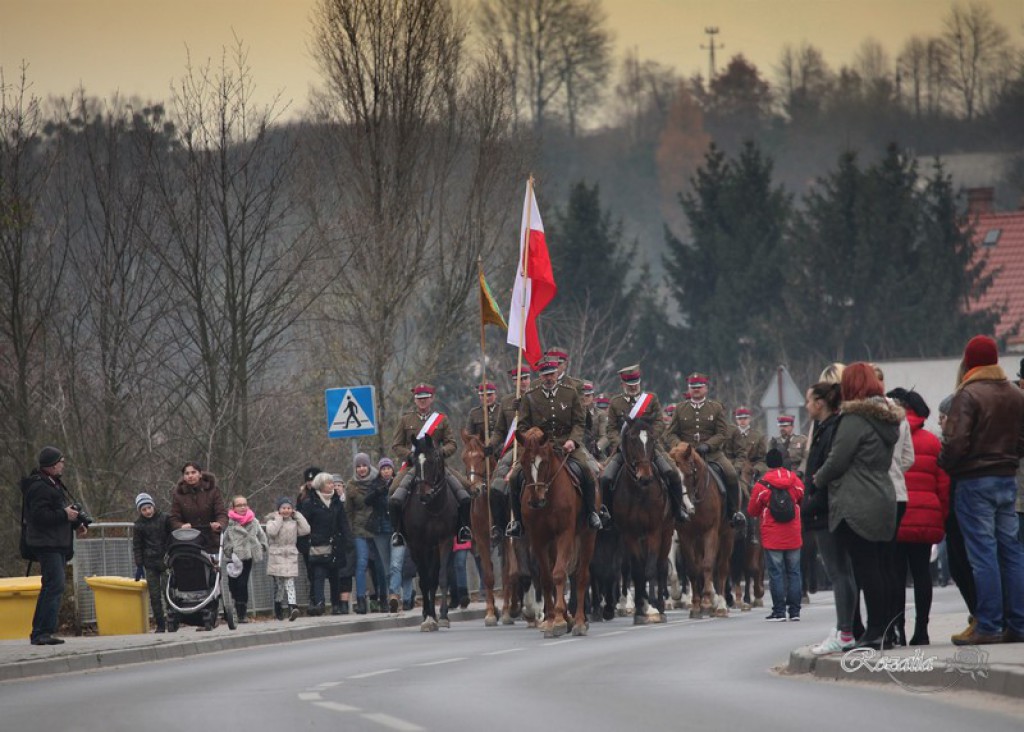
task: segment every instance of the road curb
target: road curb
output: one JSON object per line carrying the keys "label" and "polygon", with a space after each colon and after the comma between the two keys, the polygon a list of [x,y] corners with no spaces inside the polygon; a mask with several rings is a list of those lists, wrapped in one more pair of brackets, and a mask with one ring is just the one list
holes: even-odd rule
{"label": "road curb", "polygon": [[810,651],[810,646],[806,646],[792,651],[783,673],[790,675],[810,675],[822,680],[837,681],[864,681],[884,684],[916,693],[933,693],[945,690],[966,690],[1024,699],[1024,667],[1012,664],[994,663],[977,664],[972,654],[979,649],[972,647],[973,651],[966,654],[954,650],[955,658],[949,655],[949,649],[924,647],[915,655],[905,652],[895,655],[880,654],[892,663],[904,662],[904,670],[885,670],[879,667],[877,655],[868,663],[842,655],[815,656]]}
{"label": "road curb", "polygon": [[[89,652],[72,652],[51,658],[17,661],[0,666],[0,682],[20,680],[49,675],[90,671],[148,662],[179,659],[197,655],[298,641],[332,637],[376,630],[403,628],[419,625],[423,617],[418,612],[408,615],[282,628],[275,627],[242,635],[224,635],[181,642],[169,642],[164,644]],[[453,612],[449,617],[453,623],[483,619],[486,611],[482,609],[466,609]]]}

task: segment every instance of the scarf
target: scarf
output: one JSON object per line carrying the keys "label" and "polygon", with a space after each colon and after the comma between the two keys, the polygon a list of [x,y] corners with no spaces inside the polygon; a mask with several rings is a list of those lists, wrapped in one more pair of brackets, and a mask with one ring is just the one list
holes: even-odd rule
{"label": "scarf", "polygon": [[324,506],[330,508],[333,497],[336,494],[332,492],[332,493],[326,496],[318,490],[314,490],[315,495],[320,499]]}
{"label": "scarf", "polygon": [[228,514],[229,518],[244,526],[251,522],[256,517],[252,509],[247,507],[245,513],[241,514],[237,513],[234,509],[229,509]]}

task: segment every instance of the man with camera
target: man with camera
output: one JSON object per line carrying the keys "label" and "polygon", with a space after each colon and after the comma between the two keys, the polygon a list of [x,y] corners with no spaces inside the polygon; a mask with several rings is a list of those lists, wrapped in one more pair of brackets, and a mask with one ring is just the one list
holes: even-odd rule
{"label": "man with camera", "polygon": [[74,536],[84,537],[92,520],[74,500],[61,481],[66,459],[60,450],[51,446],[45,446],[38,455],[38,468],[20,482],[23,499],[22,519],[23,525],[22,555],[39,563],[41,572],[41,587],[33,620],[30,640],[32,645],[57,645],[65,642],[53,635],[57,631],[59,610],[65,586],[65,565],[73,556]]}

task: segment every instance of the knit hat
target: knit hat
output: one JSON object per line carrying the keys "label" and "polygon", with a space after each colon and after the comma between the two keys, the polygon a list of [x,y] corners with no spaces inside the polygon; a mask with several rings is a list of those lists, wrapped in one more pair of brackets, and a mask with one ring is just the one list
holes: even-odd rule
{"label": "knit hat", "polygon": [[766,455],[765,461],[768,468],[773,469],[782,468],[784,463],[783,457],[780,451],[773,448],[768,451]]}
{"label": "knit hat", "polygon": [[141,510],[142,507],[146,505],[151,505],[155,507],[155,503],[150,494],[143,492],[137,495],[135,499],[136,510]]}
{"label": "knit hat", "polygon": [[324,472],[318,467],[312,466],[305,469],[303,473],[303,478],[304,482],[309,482],[313,480],[319,473]]}
{"label": "knit hat", "polygon": [[953,403],[954,395],[951,394],[944,398],[940,403],[938,408],[941,415],[948,415],[950,409]]}
{"label": "knit hat", "polygon": [[38,466],[42,468],[48,468],[54,466],[64,457],[62,452],[57,448],[52,446],[44,446],[38,454]]}
{"label": "knit hat", "polygon": [[378,471],[384,467],[389,467],[394,471],[394,462],[389,457],[381,458],[378,464]]}
{"label": "knit hat", "polygon": [[994,339],[988,336],[980,335],[972,338],[968,343],[964,352],[964,368],[967,370],[980,366],[993,365],[998,363],[998,347]]}
{"label": "knit hat", "polygon": [[371,467],[371,461],[369,456],[365,453],[360,452],[355,455],[353,461],[354,468],[357,468],[361,466]]}
{"label": "knit hat", "polygon": [[292,499],[286,496],[282,496],[277,499],[276,503],[276,507],[278,510],[285,505],[294,506]]}

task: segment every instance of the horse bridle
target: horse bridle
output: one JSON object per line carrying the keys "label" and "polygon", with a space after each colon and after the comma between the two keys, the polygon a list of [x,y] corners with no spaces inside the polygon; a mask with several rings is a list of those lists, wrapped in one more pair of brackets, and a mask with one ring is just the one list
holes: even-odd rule
{"label": "horse bridle", "polygon": [[[648,462],[652,467],[652,479],[656,476],[657,472],[654,468],[654,450],[652,437],[646,429],[642,429],[639,436],[643,453]],[[633,480],[639,484],[640,480],[637,473],[640,460],[630,460],[626,459],[626,452],[623,448],[623,462],[629,471]],[[623,446],[627,444],[626,439],[628,435],[628,430],[624,430],[623,436],[621,442]],[[651,452],[651,456],[647,455],[648,448]]]}
{"label": "horse bridle", "polygon": [[[569,452],[565,454],[555,470],[551,472],[548,481],[543,481],[535,480],[527,483],[525,475],[522,489],[524,492],[528,489],[533,488],[542,490],[546,493],[550,488],[551,484],[557,476],[565,467],[570,456]],[[524,458],[521,465],[521,470],[526,472],[529,468]],[[552,452],[556,455],[561,451],[553,447]],[[540,500],[542,507],[546,502],[546,498]]]}
{"label": "horse bridle", "polygon": [[414,475],[418,484],[426,484],[431,486],[430,492],[422,494],[417,491],[417,496],[421,503],[425,505],[432,503],[443,490],[447,489],[447,478],[443,460],[438,458],[438,450],[433,449],[435,464],[441,466],[432,481],[428,481],[423,474],[423,469],[428,457],[423,453],[417,453],[414,465]]}

